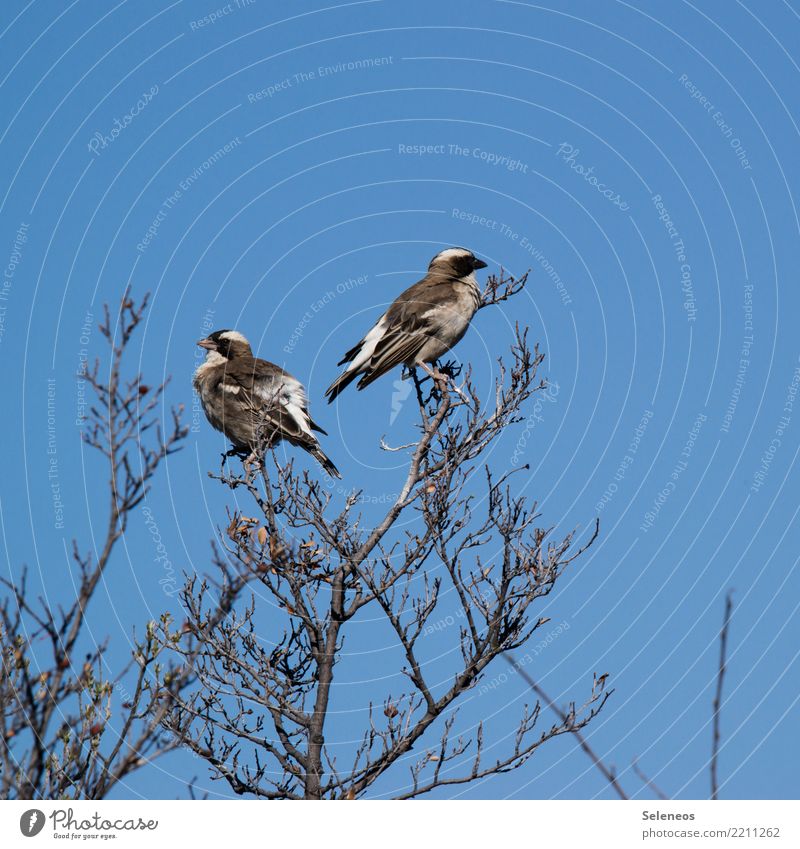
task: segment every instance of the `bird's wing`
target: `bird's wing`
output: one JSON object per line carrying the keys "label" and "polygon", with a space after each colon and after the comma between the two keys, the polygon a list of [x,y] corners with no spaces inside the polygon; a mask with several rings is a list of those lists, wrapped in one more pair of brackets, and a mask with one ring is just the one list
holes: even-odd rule
{"label": "bird's wing", "polygon": [[283,437],[300,441],[315,440],[312,432],[313,424],[308,413],[308,402],[304,388],[300,382],[276,365],[257,358],[237,362],[235,367],[227,371],[232,384],[238,386],[237,401],[254,412],[268,428],[277,430]]}
{"label": "bird's wing", "polygon": [[416,328],[402,327],[382,337],[368,363],[368,367],[363,370],[364,377],[359,381],[358,388],[362,389],[370,383],[398,366],[413,360],[423,347],[430,337],[423,324]]}
{"label": "bird's wing", "polygon": [[246,360],[238,359],[227,371],[223,389],[226,393],[226,400],[256,418],[257,427],[266,445],[273,444],[277,436],[305,449],[315,457],[327,473],[341,479],[341,473],[321,448],[313,432],[326,432],[312,421],[308,413],[305,389],[299,381],[276,365],[257,358]]}
{"label": "bird's wing", "polygon": [[454,296],[453,283],[452,279],[430,274],[400,294],[391,305],[386,314],[390,327],[419,321],[421,317],[432,309],[452,300]]}
{"label": "bird's wing", "polygon": [[242,375],[229,363],[218,368],[218,375],[214,382],[215,387],[221,394],[223,401],[225,417],[229,417],[253,414],[257,411],[252,396]]}
{"label": "bird's wing", "polygon": [[351,361],[370,369],[382,369],[385,363],[387,370],[406,361],[421,347],[436,327],[436,317],[440,308],[453,301],[453,289],[449,281],[436,281],[427,277],[402,292],[372,329],[357,346],[346,354],[344,362]]}
{"label": "bird's wing", "polygon": [[412,360],[432,336],[436,336],[441,315],[453,300],[452,286],[433,284],[424,279],[405,292],[395,301],[386,314],[387,321],[385,331],[377,341],[366,366],[369,372],[359,384],[361,388],[397,366]]}
{"label": "bird's wing", "polygon": [[431,335],[435,335],[437,312],[453,300],[452,278],[429,274],[398,296],[392,304],[360,342],[345,354],[339,365],[350,364],[325,392],[330,403],[359,375],[364,375],[359,384],[359,389],[398,365],[413,359]]}

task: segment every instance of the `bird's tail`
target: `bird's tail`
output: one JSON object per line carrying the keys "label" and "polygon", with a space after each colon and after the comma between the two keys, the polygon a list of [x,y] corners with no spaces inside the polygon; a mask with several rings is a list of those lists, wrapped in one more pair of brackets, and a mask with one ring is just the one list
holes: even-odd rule
{"label": "bird's tail", "polygon": [[335,465],[322,450],[318,444],[315,445],[311,446],[310,445],[308,450],[320,464],[325,471],[330,475],[341,480],[342,475],[341,474]]}
{"label": "bird's tail", "polygon": [[345,371],[330,385],[325,394],[328,399],[328,403],[333,402],[338,395],[358,376],[359,372],[354,369]]}

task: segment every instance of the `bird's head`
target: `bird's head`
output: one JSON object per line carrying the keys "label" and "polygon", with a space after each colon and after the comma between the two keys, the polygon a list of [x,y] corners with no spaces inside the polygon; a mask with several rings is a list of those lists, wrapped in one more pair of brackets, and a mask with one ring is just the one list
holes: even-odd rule
{"label": "bird's head", "polygon": [[216,331],[205,338],[198,341],[197,345],[207,350],[206,359],[218,361],[247,357],[252,357],[252,351],[249,343],[245,336],[237,331],[228,329]]}
{"label": "bird's head", "polygon": [[487,267],[487,263],[479,259],[470,251],[461,247],[451,247],[440,252],[432,259],[429,265],[429,272],[439,273],[460,278],[467,277],[476,270]]}

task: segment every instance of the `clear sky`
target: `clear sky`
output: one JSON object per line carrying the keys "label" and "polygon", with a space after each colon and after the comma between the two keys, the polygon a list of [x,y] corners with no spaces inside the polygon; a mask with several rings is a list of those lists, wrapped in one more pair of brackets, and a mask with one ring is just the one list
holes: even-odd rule
{"label": "clear sky", "polygon": [[[401,456],[380,451],[379,437],[399,445],[413,433],[409,406],[393,417],[393,377],[325,406],[323,395],[341,355],[443,246],[466,245],[496,269],[533,270],[526,293],[481,315],[457,349],[488,393],[496,356],[507,349],[515,320],[527,325],[545,353],[550,393],[491,454],[495,469],[509,468],[515,455],[532,468],[520,485],[540,503],[544,524],[586,530],[599,514],[602,534],[541,609],[553,619],[546,646],[531,645],[528,669],[560,703],[588,692],[593,672],[608,673],[616,692],[590,731],[591,742],[618,770],[630,793],[642,790],[629,768],[633,757],[670,795],[707,796],[711,708],[725,592],[735,589],[720,768],[722,797],[797,797],[798,686],[798,459],[800,440],[797,210],[800,10],[797,2],[463,2],[274,3],[240,0],[36,3],[4,0],[0,17],[0,219],[3,489],[3,569],[16,573],[25,562],[52,598],[70,595],[69,539],[88,541],[105,518],[104,470],[79,444],[76,374],[82,357],[103,352],[96,326],[103,300],[116,300],[129,280],[137,294],[153,291],[152,309],[133,353],[151,382],[170,373],[169,403],[185,403],[192,430],[186,449],[170,459],[147,502],[177,572],[208,569],[210,540],[233,498],[205,476],[218,462],[221,440],[192,410],[191,374],[198,361],[194,342],[211,328],[236,327],[250,338],[259,355],[283,365],[308,386],[313,416],[331,433],[323,442],[350,487],[364,488],[375,516],[402,479]],[[133,626],[178,604],[162,590],[163,572],[141,514],[133,522],[88,616],[93,638],[109,636],[122,659]],[[375,620],[354,627],[334,691],[334,725],[343,745],[361,727],[367,702],[401,690],[391,638]],[[571,738],[544,746],[520,771],[454,793],[473,798],[609,797],[610,791]],[[473,692],[463,708],[464,727],[489,716],[492,744],[502,745],[530,696],[519,676],[507,675],[488,693]],[[192,775],[213,794],[227,792],[193,759],[178,753],[119,788],[118,796],[177,796]],[[431,670],[456,648],[455,628],[431,638]],[[48,449],[55,446],[64,515],[52,505]]]}

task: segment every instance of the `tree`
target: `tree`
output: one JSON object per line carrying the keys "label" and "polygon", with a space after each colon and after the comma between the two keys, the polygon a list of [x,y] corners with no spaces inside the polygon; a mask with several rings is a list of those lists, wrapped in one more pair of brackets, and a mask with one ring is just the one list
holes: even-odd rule
{"label": "tree", "polygon": [[[397,798],[414,798],[441,787],[465,783],[522,766],[542,744],[559,735],[581,730],[602,708],[611,693],[594,686],[581,708],[572,704],[557,723],[536,734],[541,711],[539,702],[524,710],[509,750],[498,759],[485,761],[483,725],[471,736],[454,736],[458,701],[501,655],[522,645],[547,621],[534,613],[538,601],[550,594],[565,569],[597,538],[597,525],[585,544],[577,548],[573,534],[554,540],[552,530],[538,526],[537,506],[511,493],[511,472],[475,471],[474,465],[500,434],[522,419],[525,403],[547,385],[535,376],[544,356],[528,345],[526,332],[517,329],[509,366],[500,361],[493,406],[484,409],[468,369],[463,377],[452,365],[439,366],[422,382],[413,374],[420,419],[416,443],[391,450],[410,452],[408,471],[399,495],[375,526],[369,529],[357,509],[360,493],[352,491],[338,513],[322,483],[266,450],[263,461],[211,476],[232,490],[241,490],[251,499],[257,519],[232,510],[214,549],[214,578],[190,578],[181,593],[188,620],[176,632],[167,618],[153,628],[160,650],[176,652],[180,668],[191,669],[195,685],[168,691],[171,708],[161,720],[166,730],[210,765],[212,777],[226,781],[236,794],[267,798],[360,798],[413,747],[420,753],[412,766],[409,784]],[[342,765],[326,743],[332,688],[345,633],[356,617],[368,609],[389,624],[402,654],[409,691],[396,697],[384,694],[370,706],[368,723],[347,764]],[[437,689],[427,680],[420,640],[446,588],[458,598],[460,662],[447,687]],[[273,645],[263,639],[261,608],[254,592],[244,595],[251,583],[286,614]],[[482,307],[498,303],[518,293],[527,282],[501,273],[486,285]],[[473,490],[474,474],[484,476],[485,500],[479,503]],[[224,619],[214,615],[222,600],[232,613]],[[404,530],[399,520],[416,517]]]}
{"label": "tree", "polygon": [[[30,597],[25,570],[18,581],[2,580],[8,592],[0,604],[0,731],[0,799],[104,798],[117,783],[148,762],[179,745],[163,735],[159,723],[162,707],[157,697],[165,677],[184,684],[188,679],[158,666],[155,641],[147,640],[138,648],[133,663],[108,676],[107,644],[95,645],[87,635],[87,611],[133,513],[145,500],[152,480],[164,458],[176,451],[189,430],[181,423],[181,410],[172,410],[169,429],[163,433],[158,416],[165,384],[150,389],[138,374],[127,380],[123,375],[123,359],[147,306],[147,296],[137,305],[126,290],[118,310],[113,316],[106,305],[99,329],[109,346],[110,358],[105,371],[97,360],[84,376],[94,394],[83,435],[84,443],[104,456],[108,470],[108,518],[104,537],[97,551],[84,550],[73,540],[72,556],[79,575],[76,596],[60,607]],[[111,716],[115,693],[125,698],[119,714]]]}

